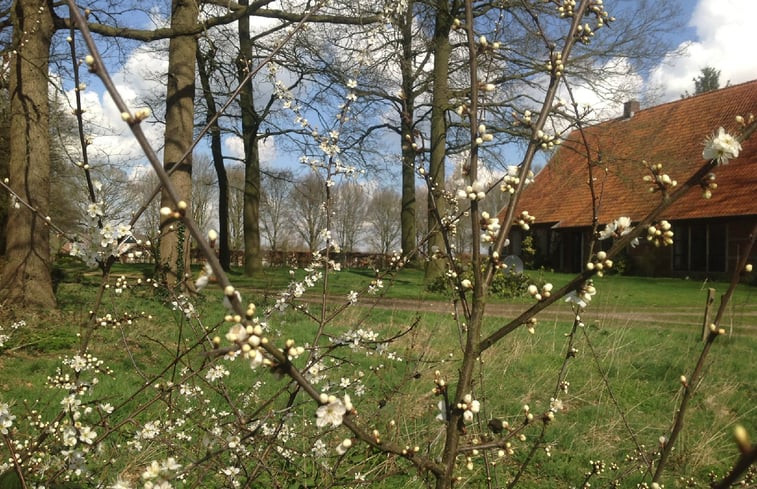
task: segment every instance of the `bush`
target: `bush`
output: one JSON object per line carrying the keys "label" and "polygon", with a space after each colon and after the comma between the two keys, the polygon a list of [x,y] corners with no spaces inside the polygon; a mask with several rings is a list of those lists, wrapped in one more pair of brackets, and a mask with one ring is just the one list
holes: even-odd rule
{"label": "bush", "polygon": [[[541,274],[536,279],[527,273],[504,270],[496,273],[493,279],[489,292],[492,295],[502,298],[513,298],[526,296],[529,285],[533,284],[540,288],[546,283]],[[443,275],[430,282],[426,287],[428,291],[436,293],[454,293],[454,283],[449,276]],[[473,280],[473,275],[472,270],[468,269],[462,273],[461,279]]]}

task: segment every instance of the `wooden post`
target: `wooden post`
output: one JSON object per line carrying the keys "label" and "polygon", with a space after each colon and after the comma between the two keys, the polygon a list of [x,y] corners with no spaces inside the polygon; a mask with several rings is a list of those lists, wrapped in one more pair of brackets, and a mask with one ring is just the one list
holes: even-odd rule
{"label": "wooden post", "polygon": [[704,314],[703,324],[702,331],[702,341],[706,341],[706,339],[709,333],[709,322],[710,316],[711,306],[714,302],[715,294],[715,288],[707,288],[708,292],[707,297]]}

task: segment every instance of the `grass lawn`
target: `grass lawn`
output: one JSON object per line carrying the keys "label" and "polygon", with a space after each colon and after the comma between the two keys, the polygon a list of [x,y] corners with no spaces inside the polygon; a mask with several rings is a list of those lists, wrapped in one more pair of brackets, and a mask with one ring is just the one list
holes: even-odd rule
{"label": "grass lawn", "polygon": [[[722,294],[727,284],[668,279],[610,276],[595,280],[598,291],[575,338],[576,357],[567,362],[567,391],[559,394],[564,406],[542,436],[531,466],[521,479],[522,487],[579,487],[591,461],[602,460],[609,466],[600,481],[627,475],[625,487],[640,479],[633,470],[636,443],[652,448],[667,433],[679,400],[681,375],[691,372],[702,344],[698,337],[706,287],[713,287]],[[188,415],[189,423],[203,428],[213,416],[220,416],[224,429],[236,419],[229,402],[247,416],[261,412],[270,417],[290,399],[296,399],[289,415],[312,421],[316,407],[300,396],[292,398],[291,386],[262,369],[252,370],[242,362],[215,361],[206,354],[212,347],[203,337],[226,334],[220,292],[211,289],[193,302],[202,321],[188,321],[148,285],[136,286],[136,279],[149,272],[148,266],[116,265],[112,276],[127,275],[133,286],[117,296],[111,286],[106,295],[105,309],[113,319],[133,315],[132,324],[111,322],[95,331],[89,351],[104,361],[113,373],[99,375],[95,399],[117,407],[109,424],[123,423],[121,430],[103,450],[118,461],[138,428],[151,420],[167,420],[167,412],[188,402],[176,391],[165,394],[161,387],[186,380],[203,388],[207,400]],[[328,356],[329,392],[351,392],[361,422],[368,429],[378,428],[387,439],[437,454],[443,422],[436,420],[438,398],[430,394],[436,370],[453,384],[456,379],[461,331],[448,312],[429,312],[419,305],[444,298],[444,294],[425,291],[420,270],[405,270],[385,283],[386,298],[418,304],[416,308],[365,305],[362,300],[327,324],[321,344],[331,344],[356,329],[376,331],[382,338],[404,334],[385,350],[341,347]],[[711,470],[722,475],[737,455],[731,437],[734,424],[743,424],[753,437],[757,434],[757,357],[757,331],[743,327],[757,323],[756,287],[740,286],[728,315],[734,326],[734,335],[716,340],[665,481],[668,487],[676,487],[678,477],[695,477],[702,484]],[[533,335],[520,328],[483,355],[477,373],[477,396],[483,407],[465,443],[484,442],[495,437],[485,426],[495,416],[517,428],[524,421],[522,406],[527,403],[534,414],[546,412],[557,385],[558,373],[565,358],[571,322],[568,305],[562,303],[543,313]],[[43,387],[61,364],[61,358],[77,353],[83,325],[93,300],[98,274],[67,264],[57,291],[61,311],[45,316],[31,316],[0,350],[0,402],[10,403],[19,417],[34,410],[53,417],[65,392]],[[541,422],[523,428],[524,441],[513,438],[513,454],[501,460],[478,458],[464,477],[478,487],[488,472],[499,488],[508,481],[540,435]],[[379,475],[379,463],[369,449],[355,449],[352,470],[375,475],[376,487],[418,487],[423,484],[404,463]],[[234,271],[231,277],[246,299],[255,301],[261,311],[290,280],[289,270],[267,270],[262,277],[249,279]],[[271,340],[280,343],[291,337],[299,344],[312,340],[319,325],[292,309],[268,317]],[[347,270],[329,277],[329,294],[343,299],[350,290],[361,290],[375,276],[368,270]],[[511,307],[525,308],[532,299],[491,299],[493,313],[487,318],[486,332],[493,331],[506,321]],[[117,462],[101,469],[106,481],[159,455],[159,451],[132,452],[130,462]],[[223,363],[229,371],[222,387],[204,378],[209,366]],[[311,478],[317,466],[288,467],[293,478]],[[543,278],[559,287],[572,277],[544,272]],[[183,449],[186,460],[199,460],[205,452]],[[345,432],[313,434],[338,442]],[[349,485],[334,468],[334,485]],[[16,318],[0,318],[4,332]],[[320,305],[305,306],[314,316],[320,315]],[[315,439],[303,439],[302,451],[307,451]],[[326,305],[327,313],[342,305],[339,301]],[[281,443],[294,450],[296,438]],[[360,384],[366,393],[356,395]]]}

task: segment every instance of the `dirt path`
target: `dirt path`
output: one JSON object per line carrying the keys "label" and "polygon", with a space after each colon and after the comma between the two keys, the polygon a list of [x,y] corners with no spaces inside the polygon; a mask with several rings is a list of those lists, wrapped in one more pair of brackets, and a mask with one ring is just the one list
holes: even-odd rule
{"label": "dirt path", "polygon": [[[703,310],[693,310],[689,308],[675,308],[647,307],[643,310],[632,310],[598,304],[592,304],[582,315],[585,324],[596,324],[603,327],[628,327],[657,329],[661,327],[673,328],[674,330],[700,332],[703,320]],[[453,304],[445,301],[402,299],[379,297],[364,297],[356,304],[360,307],[371,307],[383,309],[454,314]],[[720,325],[736,335],[757,336],[757,308],[750,306],[727,310]],[[572,321],[574,316],[570,306],[559,301],[537,315],[541,323]],[[486,308],[486,316],[512,319],[525,310],[527,305],[490,302]],[[344,297],[329,297],[328,302],[334,304],[344,303]],[[312,304],[320,303],[320,297],[303,297],[305,301]]]}

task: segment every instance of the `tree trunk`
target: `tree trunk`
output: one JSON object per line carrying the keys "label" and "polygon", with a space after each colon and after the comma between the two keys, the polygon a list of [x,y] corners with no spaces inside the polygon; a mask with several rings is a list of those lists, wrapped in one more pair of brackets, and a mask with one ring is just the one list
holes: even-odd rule
{"label": "tree trunk", "polygon": [[[181,162],[180,159],[192,143],[194,122],[195,68],[196,39],[192,36],[172,37],[169,43],[169,56],[164,157],[164,166],[167,172],[173,171],[171,179],[181,199],[189,206],[191,202],[192,183],[191,178],[192,163],[191,155]],[[160,228],[160,258],[158,264],[168,285],[173,286],[180,284],[189,272],[190,258],[190,237],[181,222],[162,217]],[[171,27],[177,29],[187,28],[197,22],[198,16],[197,3],[193,0],[172,0]],[[177,208],[177,203],[173,202],[164,190],[161,195],[161,207]],[[186,214],[191,216],[191,210],[187,207]]]}
{"label": "tree trunk", "polygon": [[262,261],[260,235],[259,214],[260,186],[259,155],[256,131],[256,125],[249,144],[245,143],[245,180],[244,203],[244,227],[245,261],[244,270],[246,276],[253,276],[260,273],[262,269]]}
{"label": "tree trunk", "polygon": [[[228,179],[224,163],[220,127],[216,118],[210,129],[211,147],[212,158],[218,181],[219,193],[218,207],[219,223],[218,241],[219,245],[219,262],[225,271],[230,271],[229,223],[229,194]],[[215,101],[210,84],[210,72],[201,53],[198,48],[196,57],[198,65],[198,69],[207,110],[206,122],[212,121],[217,113]],[[214,52],[209,55],[214,56]]]}
{"label": "tree trunk", "polygon": [[44,219],[49,210],[50,174],[48,84],[47,78],[50,45],[53,29],[52,13],[46,0],[16,0],[12,6],[13,46],[19,51],[10,58],[10,146],[9,176],[11,188],[42,214],[37,216],[23,206],[9,211],[6,227],[6,262],[0,281],[0,301],[10,305],[43,309],[56,307],[50,272],[51,260],[48,227]]}
{"label": "tree trunk", "polygon": [[[252,81],[248,80],[244,84],[240,94],[240,102],[242,121],[242,134],[244,150],[245,176],[244,205],[244,241],[245,245],[244,258],[244,273],[248,276],[258,275],[262,269],[262,263],[260,233],[260,165],[257,133],[260,125],[260,121],[255,111],[254,105]],[[238,24],[240,49],[238,61],[238,76],[241,83],[251,66],[252,44],[250,37],[249,17],[243,15]],[[240,0],[240,5],[247,6],[248,0]]]}
{"label": "tree trunk", "polygon": [[433,44],[434,54],[432,105],[431,119],[430,162],[429,175],[430,183],[428,203],[429,208],[428,219],[428,224],[430,235],[428,242],[429,253],[432,257],[427,263],[425,273],[425,280],[429,282],[442,275],[445,270],[445,263],[443,259],[433,257],[436,252],[445,253],[444,241],[436,214],[444,216],[446,207],[443,197],[445,178],[446,140],[447,131],[446,112],[449,102],[448,86],[449,64],[451,49],[449,38],[453,17],[450,12],[450,6],[447,0],[440,0],[437,4],[437,10]]}
{"label": "tree trunk", "polygon": [[416,152],[412,145],[414,141],[414,114],[415,96],[413,84],[413,65],[412,36],[413,2],[410,0],[401,26],[402,40],[402,56],[400,63],[402,79],[403,105],[401,116],[401,138],[402,187],[401,208],[401,245],[403,256],[412,253],[408,266],[417,266],[418,262],[416,235],[416,217],[415,160]]}

